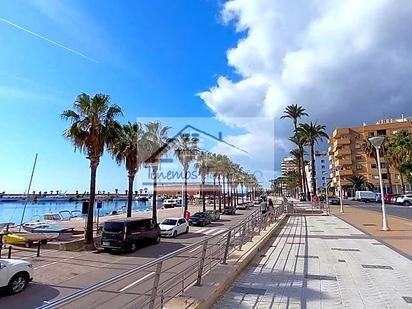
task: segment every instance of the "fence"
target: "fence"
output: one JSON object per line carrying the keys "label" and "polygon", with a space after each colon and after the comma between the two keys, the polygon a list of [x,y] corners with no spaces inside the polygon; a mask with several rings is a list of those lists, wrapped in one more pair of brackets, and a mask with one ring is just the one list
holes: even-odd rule
{"label": "fence", "polygon": [[[75,302],[80,300],[83,308],[88,302],[96,308],[104,304],[115,303],[123,308],[162,308],[165,302],[184,293],[187,289],[194,285],[201,286],[202,278],[220,264],[225,264],[235,250],[241,250],[243,246],[281,216],[284,211],[284,203],[273,208],[261,207],[262,205],[236,226],[219,235],[209,237],[140,266],[108,279],[55,301],[44,305],[39,308],[57,308],[65,306],[76,307]],[[92,293],[106,291],[110,298],[93,296]],[[119,284],[122,280],[130,283],[119,290]],[[269,209],[263,214],[262,209]]]}

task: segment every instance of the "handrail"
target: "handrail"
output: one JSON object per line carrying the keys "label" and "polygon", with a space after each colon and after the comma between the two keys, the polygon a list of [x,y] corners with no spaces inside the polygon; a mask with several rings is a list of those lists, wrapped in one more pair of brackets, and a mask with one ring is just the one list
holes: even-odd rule
{"label": "handrail", "polygon": [[[237,225],[229,228],[227,231],[218,235],[209,236],[197,242],[177,250],[129,270],[109,278],[61,298],[54,301],[51,301],[37,308],[44,309],[54,308],[71,302],[80,297],[85,296],[97,290],[107,286],[117,281],[131,276],[137,273],[145,270],[151,267],[161,265],[161,263],[173,257],[175,257],[183,253],[201,245],[209,244],[212,245],[209,240],[216,239],[228,239],[226,246],[232,246],[236,247],[236,243],[230,244],[230,238],[235,239],[244,236],[242,231],[241,226],[244,230],[245,225],[253,218],[258,219],[261,224],[263,217],[267,218],[268,214],[261,214],[260,208],[255,210],[251,213]],[[274,213],[277,213],[278,209],[284,206],[283,204],[276,206],[274,204]],[[199,273],[198,282],[200,281],[202,271],[200,269]],[[230,254],[231,250],[225,252],[225,256]],[[236,236],[235,230],[240,236]],[[259,233],[260,231],[260,225],[259,223]],[[240,247],[241,249],[242,242],[241,241]],[[224,258],[224,262],[226,262],[226,258]]]}

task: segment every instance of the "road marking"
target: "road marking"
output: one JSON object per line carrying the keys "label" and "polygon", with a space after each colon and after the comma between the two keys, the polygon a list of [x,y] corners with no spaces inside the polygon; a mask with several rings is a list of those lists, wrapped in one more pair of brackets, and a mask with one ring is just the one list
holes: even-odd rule
{"label": "road marking", "polygon": [[120,290],[118,291],[121,292],[122,292],[134,286],[140,282],[153,275],[154,274],[156,273],[154,272],[152,272],[143,277],[137,280],[126,286]]}
{"label": "road marking", "polygon": [[198,230],[193,231],[196,233],[201,233],[206,230],[208,229],[206,228],[202,228]]}
{"label": "road marking", "polygon": [[200,245],[198,246],[193,249],[188,252],[191,253],[197,250],[203,246]]}
{"label": "road marking", "polygon": [[[55,261],[57,262],[52,262],[47,264],[36,267],[34,267],[35,270],[45,267],[53,265],[58,263],[60,262]],[[60,260],[63,261],[65,260]]]}
{"label": "road marking", "polygon": [[206,230],[203,234],[207,234],[206,235],[210,234],[215,231],[217,230],[215,229],[210,229]]}
{"label": "road marking", "polygon": [[226,230],[219,230],[211,235],[215,236],[224,232]]}

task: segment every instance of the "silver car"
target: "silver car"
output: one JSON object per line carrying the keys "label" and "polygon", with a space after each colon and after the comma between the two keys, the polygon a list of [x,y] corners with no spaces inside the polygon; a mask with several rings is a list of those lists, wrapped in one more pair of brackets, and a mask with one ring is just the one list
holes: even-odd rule
{"label": "silver car", "polygon": [[396,198],[396,204],[407,206],[411,206],[412,204],[412,194],[403,194],[405,195],[401,195]]}

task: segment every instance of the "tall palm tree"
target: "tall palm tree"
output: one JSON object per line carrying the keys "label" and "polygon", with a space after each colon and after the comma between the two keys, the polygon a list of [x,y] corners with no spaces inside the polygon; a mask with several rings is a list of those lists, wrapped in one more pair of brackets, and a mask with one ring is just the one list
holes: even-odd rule
{"label": "tall palm tree", "polygon": [[301,181],[301,185],[303,188],[303,192],[306,198],[309,200],[310,198],[308,182],[307,180],[305,167],[306,163],[305,158],[306,153],[304,149],[304,147],[305,141],[303,140],[301,135],[300,135],[295,131],[294,135],[288,139],[290,140],[290,141],[297,145],[300,153],[300,157],[301,163],[300,162],[301,168],[301,174],[302,176]]}
{"label": "tall palm tree", "polygon": [[[211,153],[210,155],[209,164],[209,169],[213,179],[213,206],[215,211],[216,209],[216,193],[217,189],[216,184],[216,179],[218,179],[219,183],[219,189],[220,187],[220,182],[219,165],[220,155],[215,153]],[[221,211],[221,207],[220,194],[219,196],[219,202],[220,208],[219,206],[219,211]]]}
{"label": "tall palm tree", "polygon": [[152,203],[152,217],[155,222],[157,222],[157,175],[161,157],[169,150],[168,137],[168,132],[171,127],[164,127],[158,122],[150,122],[145,124],[144,133],[142,140],[142,147],[145,151],[144,155],[145,159],[142,161],[146,164],[151,167],[152,171],[153,184]]}
{"label": "tall palm tree", "polygon": [[373,184],[369,183],[365,177],[361,175],[352,175],[354,176],[350,176],[348,179],[351,183],[355,191],[366,190],[370,190],[372,187],[373,189]]}
{"label": "tall palm tree", "polygon": [[[385,159],[385,166],[388,180],[389,188],[390,188],[388,193],[391,194],[392,192],[392,183],[390,171],[390,164],[387,153],[386,149],[387,141],[386,137],[385,140],[381,147],[379,149],[379,153],[380,157]],[[361,148],[365,154],[369,157],[374,159],[377,167],[378,163],[376,155],[376,150],[374,146],[372,145],[368,139],[366,139],[361,146]]]}
{"label": "tall palm tree", "polygon": [[310,146],[311,162],[311,169],[312,191],[312,195],[316,195],[316,179],[315,156],[315,144],[324,139],[322,138],[328,138],[328,134],[325,132],[326,128],[324,125],[319,125],[316,123],[310,122],[310,124],[305,123],[300,125],[297,129],[296,133],[301,136],[306,145]]}
{"label": "tall palm tree", "polygon": [[195,167],[198,171],[201,178],[201,188],[200,193],[201,191],[202,200],[203,212],[207,211],[206,210],[206,207],[204,190],[205,180],[210,171],[211,167],[211,163],[210,159],[211,155],[209,152],[202,151],[197,155],[196,160]]}
{"label": "tall palm tree", "polygon": [[141,124],[137,122],[133,123],[128,122],[127,124],[123,125],[122,129],[119,133],[119,135],[115,142],[111,145],[110,150],[117,164],[121,165],[125,161],[125,166],[128,173],[128,190],[126,190],[128,198],[127,209],[127,217],[131,217],[132,209],[133,191],[133,187],[135,176],[139,168],[143,163],[144,160],[142,140],[144,135],[144,132]]}
{"label": "tall palm tree", "polygon": [[174,151],[176,156],[182,165],[184,173],[184,213],[186,213],[188,206],[188,197],[187,190],[188,176],[188,172],[191,162],[195,160],[196,156],[199,151],[198,146],[199,141],[197,137],[193,137],[188,133],[182,133],[178,138],[174,140]]}
{"label": "tall palm tree", "polygon": [[298,119],[299,119],[304,116],[308,116],[308,115],[305,111],[307,110],[301,106],[296,105],[298,104],[293,104],[288,106],[287,106],[284,112],[284,115],[280,117],[280,119],[284,119],[287,118],[292,120],[293,122],[295,132],[296,131],[298,123]]}
{"label": "tall palm tree", "polygon": [[403,177],[407,172],[405,169],[405,162],[411,160],[412,156],[412,137],[407,131],[403,130],[399,132],[392,135],[386,140],[385,145],[386,152],[387,158],[391,165],[395,167],[400,172],[400,176],[401,184],[403,192],[405,192],[405,183]]}
{"label": "tall palm tree", "polygon": [[64,136],[73,142],[75,149],[85,153],[90,162],[90,196],[85,236],[85,243],[93,243],[93,220],[95,196],[96,184],[96,177],[97,169],[106,146],[110,146],[115,140],[121,127],[116,118],[122,115],[121,107],[110,104],[110,96],[103,94],[97,94],[92,97],[84,93],[78,96],[73,104],[73,109],[66,110],[61,114],[62,118],[71,122],[71,124],[64,132]]}

